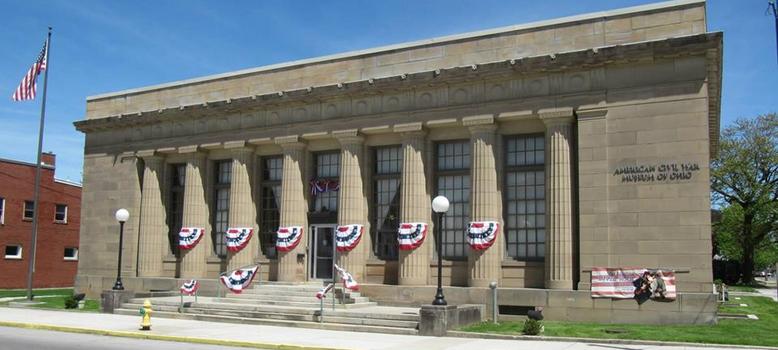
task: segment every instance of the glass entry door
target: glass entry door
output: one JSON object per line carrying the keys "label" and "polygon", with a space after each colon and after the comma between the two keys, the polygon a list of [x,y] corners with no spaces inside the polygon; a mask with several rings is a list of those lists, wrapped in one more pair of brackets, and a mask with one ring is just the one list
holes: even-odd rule
{"label": "glass entry door", "polygon": [[332,279],[334,248],[334,238],[335,226],[329,225],[311,225],[310,230],[310,260],[309,264],[310,268],[310,279]]}

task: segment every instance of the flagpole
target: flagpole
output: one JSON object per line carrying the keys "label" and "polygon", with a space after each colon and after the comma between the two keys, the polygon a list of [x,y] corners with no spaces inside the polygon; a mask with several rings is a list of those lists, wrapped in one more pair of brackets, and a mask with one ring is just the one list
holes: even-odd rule
{"label": "flagpole", "polygon": [[37,152],[36,171],[34,189],[34,194],[33,207],[34,211],[32,227],[31,252],[28,269],[27,284],[27,300],[32,301],[33,276],[35,268],[38,223],[41,206],[39,202],[41,171],[42,145],[44,129],[45,111],[46,103],[47,81],[48,74],[50,67],[49,56],[51,33],[52,28],[48,26],[48,34],[46,42],[45,61],[46,66],[44,72],[43,92],[42,99]]}

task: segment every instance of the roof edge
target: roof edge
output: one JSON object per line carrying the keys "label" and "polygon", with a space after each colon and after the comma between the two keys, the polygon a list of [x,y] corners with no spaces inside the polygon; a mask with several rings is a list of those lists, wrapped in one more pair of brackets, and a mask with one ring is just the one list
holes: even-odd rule
{"label": "roof edge", "polygon": [[529,29],[546,27],[566,23],[585,21],[605,17],[611,17],[634,13],[647,12],[678,7],[682,7],[697,4],[705,4],[707,0],[673,0],[662,2],[583,14],[533,22],[445,36],[378,47],[291,61],[217,74],[187,79],[165,83],[89,96],[86,97],[87,102],[115,97],[152,91],[172,87],[201,83],[220,79],[301,66],[385,52],[469,39]]}

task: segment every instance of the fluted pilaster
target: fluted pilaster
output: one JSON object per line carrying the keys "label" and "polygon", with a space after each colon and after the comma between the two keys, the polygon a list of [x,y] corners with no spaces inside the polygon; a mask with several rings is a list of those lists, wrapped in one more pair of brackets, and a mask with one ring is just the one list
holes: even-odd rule
{"label": "fluted pilaster", "polygon": [[305,277],[305,261],[298,261],[297,254],[305,254],[309,235],[307,223],[307,215],[308,211],[303,175],[306,143],[299,142],[297,137],[276,138],[276,142],[283,148],[283,174],[281,188],[280,226],[303,226],[304,234],[299,244],[291,251],[278,253],[278,281],[303,281]]}
{"label": "fluted pilaster", "polygon": [[163,277],[163,258],[165,254],[165,248],[169,245],[167,235],[166,211],[163,206],[161,183],[163,183],[164,164],[164,158],[150,152],[147,156],[142,156],[144,163],[143,181],[141,197],[140,230],[138,260],[138,277]]}
{"label": "fluted pilaster", "polygon": [[540,118],[546,124],[545,143],[545,150],[546,216],[545,287],[549,289],[572,289],[573,285],[572,280],[573,271],[572,260],[572,190],[571,165],[571,146],[573,114],[571,109],[556,109],[552,110],[540,111]]}
{"label": "fluted pilaster", "polygon": [[499,280],[504,246],[504,241],[502,215],[500,211],[500,199],[497,190],[497,180],[495,154],[496,131],[497,127],[490,118],[474,120],[465,125],[470,124],[472,161],[471,170],[471,221],[496,221],[500,223],[500,231],[495,243],[489,248],[485,250],[475,250],[468,247],[468,265],[469,271],[468,286],[485,287],[491,282]]}
{"label": "fluted pilaster", "polygon": [[364,192],[362,172],[362,167],[364,160],[364,138],[357,135],[356,131],[349,131],[345,132],[335,132],[336,136],[341,145],[340,170],[340,187],[338,201],[338,225],[359,224],[364,226],[364,232],[359,244],[349,252],[339,253],[337,263],[351,273],[359,281],[365,281],[366,269],[366,262],[371,244],[370,239],[367,205]]}
{"label": "fluted pilaster", "polygon": [[413,250],[399,250],[399,277],[398,281],[400,285],[427,285],[430,271],[431,249],[434,243],[432,231],[433,227],[430,216],[431,208],[431,201],[425,174],[425,132],[420,129],[422,125],[418,124],[417,130],[401,133],[403,141],[402,148],[403,152],[401,186],[400,220],[402,223],[423,222],[428,224],[427,236],[421,246]]}
{"label": "fluted pilaster", "polygon": [[252,169],[254,154],[253,148],[244,147],[242,144],[230,150],[233,158],[231,183],[230,188],[229,227],[250,227],[254,229],[254,233],[247,246],[237,253],[228,252],[228,270],[234,269],[244,266],[253,264],[256,260],[258,248],[258,229],[256,221],[256,209],[252,195],[253,193],[250,169]]}
{"label": "fluted pilaster", "polygon": [[[187,161],[184,190],[182,227],[188,227],[207,228],[208,224],[209,213],[206,201],[204,176],[206,172],[207,159],[205,154],[200,152],[191,152]],[[209,254],[207,240],[210,240],[211,232],[206,232],[205,235],[195,247],[187,250],[182,250],[181,265],[181,277],[186,279],[189,278],[200,278],[206,276],[206,258]]]}

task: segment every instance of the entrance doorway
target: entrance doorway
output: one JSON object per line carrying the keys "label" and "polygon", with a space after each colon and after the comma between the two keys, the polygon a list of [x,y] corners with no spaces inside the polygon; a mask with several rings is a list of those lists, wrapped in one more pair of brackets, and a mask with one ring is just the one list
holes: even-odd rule
{"label": "entrance doorway", "polygon": [[311,225],[310,228],[309,252],[310,250],[309,273],[309,278],[323,280],[327,279],[331,280],[333,272],[334,242],[334,235],[336,226],[332,225]]}

